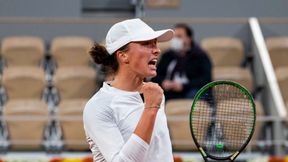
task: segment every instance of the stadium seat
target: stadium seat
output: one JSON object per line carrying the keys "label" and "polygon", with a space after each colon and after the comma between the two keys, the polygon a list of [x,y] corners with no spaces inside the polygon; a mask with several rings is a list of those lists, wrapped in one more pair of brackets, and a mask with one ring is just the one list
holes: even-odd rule
{"label": "stadium seat", "polygon": [[[170,134],[172,141],[173,149],[176,150],[191,150],[196,151],[197,149],[192,138],[190,130],[190,123],[189,117],[191,108],[193,101],[194,100],[188,99],[179,99],[175,100],[169,100],[166,105],[166,111],[168,123],[169,131],[170,129]],[[209,106],[203,100],[202,104],[207,105],[207,109]],[[205,116],[210,115],[206,113],[202,115]],[[196,111],[196,113],[201,113],[198,111]],[[208,128],[208,123],[207,126]]]}
{"label": "stadium seat", "polygon": [[74,67],[65,67],[59,68],[57,69],[53,79],[53,83],[55,86],[58,92],[60,99],[60,100],[65,99],[87,99],[91,97],[96,91],[97,89],[96,76],[96,72],[93,68],[82,66],[76,66]]}
{"label": "stadium seat", "polygon": [[51,51],[50,51],[55,62],[58,67],[67,66],[85,66],[89,65],[91,59],[89,55],[89,51],[93,45],[93,41],[89,38],[85,37],[78,37],[68,36],[66,37],[58,37],[52,40],[51,47]]}
{"label": "stadium seat", "polygon": [[242,85],[250,92],[252,92],[253,88],[253,78],[249,70],[250,69],[245,68],[235,67],[215,67],[213,70],[213,76],[214,80],[230,80],[238,83]]}
{"label": "stadium seat", "polygon": [[288,100],[286,103],[286,108],[288,111]]}
{"label": "stadium seat", "polygon": [[103,46],[105,46],[106,42],[106,40],[104,39],[100,42],[96,42]]}
{"label": "stadium seat", "polygon": [[3,72],[3,74],[2,83],[7,95],[9,100],[14,99],[32,98],[41,100],[43,92],[46,86],[45,74],[44,73],[43,69],[42,69],[38,67],[22,67],[18,66],[20,67],[13,67],[5,68]]}
{"label": "stadium seat", "polygon": [[288,100],[288,66],[284,67],[281,67],[277,68],[275,72],[278,82],[281,93],[285,102],[287,102]]}
{"label": "stadium seat", "polygon": [[3,114],[4,119],[9,133],[8,133],[10,141],[11,147],[14,150],[18,150],[41,149],[43,142],[44,132],[47,125],[48,119],[48,109],[47,105],[43,101],[35,99],[26,99],[20,100],[9,100],[4,107]]}
{"label": "stadium seat", "polygon": [[62,130],[64,141],[64,147],[69,150],[88,150],[89,146],[87,142],[86,143],[86,138],[83,127],[82,114],[84,108],[86,103],[89,100],[83,99],[76,99],[72,100],[65,100],[61,101],[58,107],[58,116]]}
{"label": "stadium seat", "polygon": [[213,37],[211,38],[207,38],[202,40],[201,45],[207,52],[212,60],[214,66],[240,66],[242,62],[244,59],[244,49],[243,45],[240,40],[235,38],[229,37]]}
{"label": "stadium seat", "polygon": [[180,6],[181,2],[180,0],[166,0],[162,1],[164,0],[160,1],[150,0],[146,0],[145,3],[147,4],[145,4],[147,8],[159,8],[157,9],[162,8],[178,8]]}
{"label": "stadium seat", "polygon": [[169,41],[167,42],[162,42],[158,43],[158,46],[161,51],[161,55],[162,54],[167,51],[167,50],[171,48],[171,42]]}
{"label": "stadium seat", "polygon": [[15,66],[40,66],[41,62],[44,58],[44,53],[45,49],[43,40],[41,38],[29,36],[22,36],[16,37],[8,37],[2,40],[2,46],[1,50],[2,56],[5,62],[8,67]]}
{"label": "stadium seat", "polygon": [[288,61],[287,63],[288,57],[288,37],[271,37],[266,39],[266,43],[270,56],[272,63],[275,69],[276,68],[284,66],[288,66]]}

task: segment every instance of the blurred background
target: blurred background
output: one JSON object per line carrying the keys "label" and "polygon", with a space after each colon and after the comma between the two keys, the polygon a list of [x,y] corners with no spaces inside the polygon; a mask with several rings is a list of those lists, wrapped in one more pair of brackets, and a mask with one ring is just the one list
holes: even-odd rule
{"label": "blurred background", "polygon": [[[275,1],[267,0],[216,0],[212,1],[204,0],[0,0],[0,86],[0,161],[38,161],[76,161],[91,161],[91,154],[85,139],[82,123],[82,112],[86,102],[102,85],[103,81],[107,78],[101,66],[93,64],[87,52],[95,42],[103,43],[107,32],[111,25],[124,19],[137,17],[141,18],[155,29],[171,28],[178,23],[187,23],[194,31],[194,39],[206,52],[213,65],[212,72],[212,80],[230,80],[238,82],[247,88],[253,95],[256,103],[257,119],[256,129],[252,140],[244,152],[238,157],[238,161],[261,162],[288,161],[288,129],[287,121],[288,99],[288,0],[279,0]],[[202,159],[195,147],[190,134],[189,123],[189,111],[193,99],[172,99],[167,102],[166,113],[175,157],[175,161],[201,161]],[[163,53],[171,47],[170,42],[158,44]]]}

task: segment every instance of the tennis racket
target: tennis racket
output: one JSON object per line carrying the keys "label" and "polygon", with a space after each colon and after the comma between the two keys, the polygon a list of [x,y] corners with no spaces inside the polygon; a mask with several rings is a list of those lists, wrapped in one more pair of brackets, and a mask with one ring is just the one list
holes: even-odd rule
{"label": "tennis racket", "polygon": [[210,159],[220,161],[234,161],[241,151],[243,151],[249,142],[253,134],[255,126],[256,116],[255,104],[251,95],[245,88],[237,83],[229,81],[216,81],[209,83],[199,90],[195,96],[190,113],[190,130],[194,141],[197,147],[205,161],[206,162]]}

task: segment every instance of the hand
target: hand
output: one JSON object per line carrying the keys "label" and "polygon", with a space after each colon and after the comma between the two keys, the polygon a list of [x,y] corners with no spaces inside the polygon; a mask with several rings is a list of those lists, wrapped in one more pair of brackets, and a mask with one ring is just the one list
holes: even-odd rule
{"label": "hand", "polygon": [[141,88],[140,92],[143,93],[144,96],[145,108],[160,108],[161,103],[162,101],[163,95],[163,91],[161,87],[157,84],[156,83],[148,82],[149,83],[144,83],[142,87]]}
{"label": "hand", "polygon": [[173,82],[169,80],[165,80],[162,82],[162,86],[165,91],[171,90],[172,86],[173,87],[172,83],[173,85]]}
{"label": "hand", "polygon": [[183,89],[183,85],[181,83],[177,82],[173,82],[172,85],[172,90],[176,92],[181,92]]}

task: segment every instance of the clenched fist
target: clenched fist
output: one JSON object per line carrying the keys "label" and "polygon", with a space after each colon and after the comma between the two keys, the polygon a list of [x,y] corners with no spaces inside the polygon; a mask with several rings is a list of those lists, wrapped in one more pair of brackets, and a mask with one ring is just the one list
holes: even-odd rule
{"label": "clenched fist", "polygon": [[141,88],[140,92],[143,93],[144,96],[145,108],[160,108],[161,103],[162,101],[163,95],[163,91],[161,87],[157,84],[156,83],[148,82],[149,83],[144,83],[142,87]]}

